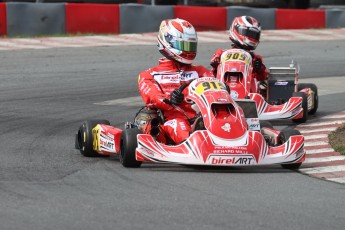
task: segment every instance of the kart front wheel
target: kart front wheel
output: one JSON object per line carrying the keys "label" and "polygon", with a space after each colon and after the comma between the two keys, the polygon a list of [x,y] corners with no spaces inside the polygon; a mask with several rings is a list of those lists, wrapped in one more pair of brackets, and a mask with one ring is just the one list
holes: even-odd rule
{"label": "kart front wheel", "polygon": [[131,129],[127,129],[123,130],[121,138],[121,142],[120,147],[121,149],[119,158],[121,163],[124,167],[135,168],[140,167],[142,163],[141,161],[137,161],[135,156],[136,152],[137,142],[137,136],[138,134],[142,134],[142,131],[136,128],[129,128]]}
{"label": "kart front wheel", "polygon": [[296,123],[305,123],[307,121],[308,117],[308,98],[306,94],[302,92],[294,92],[293,95],[293,97],[301,97],[302,99],[303,116],[302,118],[296,119],[291,119]]}
{"label": "kart front wheel", "polygon": [[311,83],[300,83],[298,86],[298,91],[303,90],[301,89],[309,88],[314,92],[313,99],[313,110],[312,108],[309,112],[309,114],[315,114],[318,108],[318,89],[316,85]]}
{"label": "kart front wheel", "polygon": [[79,149],[81,154],[86,157],[98,157],[103,156],[98,153],[94,150],[93,149],[93,141],[92,130],[97,124],[101,124],[110,125],[110,122],[107,120],[85,120],[81,125],[76,136],[75,145],[76,148]]}
{"label": "kart front wheel", "polygon": [[[278,137],[278,144],[282,144],[286,142],[291,136],[300,135],[302,134],[297,130],[293,129],[283,129],[280,133]],[[290,164],[281,164],[282,168],[287,169],[297,169],[303,164],[301,163],[292,163]]]}

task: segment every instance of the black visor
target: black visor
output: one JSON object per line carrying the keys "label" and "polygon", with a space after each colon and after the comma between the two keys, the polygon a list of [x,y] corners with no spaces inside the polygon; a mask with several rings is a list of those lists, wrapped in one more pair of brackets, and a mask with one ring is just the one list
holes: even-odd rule
{"label": "black visor", "polygon": [[260,37],[261,31],[258,30],[253,28],[239,27],[235,27],[236,31],[240,34],[242,35],[256,40],[260,40]]}

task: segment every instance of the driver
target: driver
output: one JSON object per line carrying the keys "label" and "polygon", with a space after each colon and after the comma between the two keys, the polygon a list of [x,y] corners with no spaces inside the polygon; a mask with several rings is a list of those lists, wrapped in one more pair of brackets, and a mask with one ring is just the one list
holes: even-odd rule
{"label": "driver", "polygon": [[[190,134],[191,130],[191,125],[188,119],[195,117],[195,111],[191,108],[191,104],[184,101],[184,94],[188,91],[179,92],[178,88],[187,81],[201,77],[213,77],[212,72],[205,67],[197,65],[191,65],[196,56],[197,50],[197,35],[193,26],[187,21],[180,19],[168,19],[161,22],[157,38],[158,42],[158,48],[160,52],[164,57],[159,60],[159,64],[151,68],[140,73],[138,81],[138,88],[143,100],[148,108],[162,110],[164,117],[164,124],[159,125],[159,133],[155,140],[165,143],[172,143],[177,144],[183,142]],[[152,123],[149,123],[143,127],[143,133],[150,133]],[[166,99],[171,100],[168,104]]]}
{"label": "driver", "polygon": [[[265,91],[266,85],[265,81],[267,79],[269,72],[263,62],[262,56],[253,52],[256,48],[260,41],[261,27],[259,22],[255,18],[248,16],[235,17],[230,27],[229,32],[230,33],[229,37],[233,44],[231,44],[231,49],[243,49],[249,52],[252,56],[253,76],[258,81],[260,82],[260,88]],[[222,54],[225,50],[219,49],[216,51],[211,59],[210,64],[212,67],[211,71],[217,76],[217,68],[220,63],[220,58]]]}

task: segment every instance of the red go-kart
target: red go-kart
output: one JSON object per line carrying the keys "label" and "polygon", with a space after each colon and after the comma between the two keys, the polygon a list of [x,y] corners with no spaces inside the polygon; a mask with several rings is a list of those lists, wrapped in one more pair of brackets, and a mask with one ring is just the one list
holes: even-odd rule
{"label": "red go-kart", "polygon": [[299,67],[296,65],[290,65],[290,67],[271,67],[268,79],[264,88],[252,75],[253,68],[252,65],[252,58],[251,54],[244,50],[240,49],[231,49],[225,51],[221,56],[219,65],[217,71],[217,78],[226,83],[231,88],[231,96],[235,99],[248,97],[256,102],[260,120],[287,119],[291,119],[297,123],[301,123],[306,122],[308,118],[308,114],[314,114],[318,107],[318,101],[317,88],[315,84],[298,84]]}
{"label": "red go-kart", "polygon": [[186,140],[179,144],[164,144],[156,141],[154,136],[149,134],[143,134],[136,123],[128,123],[123,130],[112,126],[105,120],[92,120],[84,121],[76,134],[75,147],[80,150],[81,154],[88,157],[93,157],[117,154],[124,167],[139,167],[143,162],[170,163],[185,165],[230,166],[264,165],[273,164],[281,164],[283,168],[295,169],[300,167],[305,158],[304,138],[296,129],[275,130],[269,122],[258,120],[255,101],[248,99],[242,99],[235,101],[230,95],[223,82],[215,78],[200,78],[192,81],[188,86],[182,85],[179,90],[188,90],[185,100],[192,105],[196,112],[196,116],[191,119],[194,130]]}

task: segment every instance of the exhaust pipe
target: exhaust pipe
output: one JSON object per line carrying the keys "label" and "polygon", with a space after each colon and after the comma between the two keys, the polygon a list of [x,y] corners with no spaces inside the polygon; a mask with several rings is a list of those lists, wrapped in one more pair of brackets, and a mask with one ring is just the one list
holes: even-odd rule
{"label": "exhaust pipe", "polygon": [[158,136],[160,132],[159,128],[160,122],[161,121],[157,118],[153,118],[150,122],[151,126],[150,135],[154,137]]}

